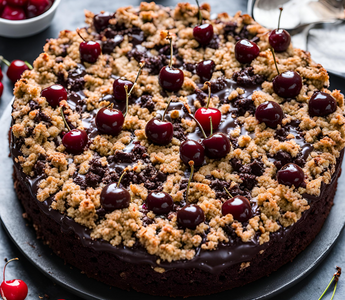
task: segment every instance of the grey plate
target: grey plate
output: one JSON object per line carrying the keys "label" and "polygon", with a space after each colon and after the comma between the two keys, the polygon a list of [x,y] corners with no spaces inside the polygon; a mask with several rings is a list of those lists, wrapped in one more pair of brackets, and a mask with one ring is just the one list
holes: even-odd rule
{"label": "grey plate", "polygon": [[[0,131],[0,210],[2,221],[7,232],[16,245],[32,264],[47,276],[60,285],[66,288],[75,294],[85,299],[124,299],[128,297],[132,299],[142,298],[149,299],[157,298],[135,292],[128,292],[113,288],[89,278],[76,269],[64,264],[62,260],[51,252],[51,250],[40,241],[36,239],[35,232],[32,226],[27,226],[27,222],[22,217],[23,209],[18,201],[13,188],[12,175],[12,160],[8,156],[9,150],[7,141],[11,107],[8,106],[0,121],[1,126]],[[294,285],[312,271],[326,256],[338,238],[345,224],[345,201],[341,197],[345,192],[345,174],[343,173],[338,182],[338,190],[335,197],[335,205],[318,236],[307,249],[300,254],[293,262],[284,266],[270,276],[259,280],[248,285],[244,288],[239,288],[226,292],[219,293],[216,299],[223,300],[235,299],[239,300],[252,299],[268,299]],[[332,88],[345,89],[345,78],[331,74]],[[214,299],[214,296],[205,296],[201,299]],[[160,299],[170,299],[161,296]]]}

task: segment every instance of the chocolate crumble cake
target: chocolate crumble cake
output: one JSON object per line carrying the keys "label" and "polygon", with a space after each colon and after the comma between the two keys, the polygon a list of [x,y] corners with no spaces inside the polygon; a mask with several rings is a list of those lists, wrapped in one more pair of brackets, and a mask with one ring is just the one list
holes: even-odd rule
{"label": "chocolate crumble cake", "polygon": [[91,277],[113,286],[161,296],[192,296],[210,294],[241,286],[268,275],[296,257],[318,234],[332,206],[342,162],[345,139],[344,97],[338,90],[330,91],[328,74],[322,66],[312,61],[309,53],[287,44],[287,49],[274,52],[269,43],[270,31],[256,23],[249,15],[238,13],[232,17],[225,13],[218,14],[215,19],[210,19],[210,5],[202,4],[200,14],[196,5],[181,3],[173,8],[142,2],[139,7],[123,7],[112,13],[102,12],[96,15],[86,10],[86,27],[75,31],[62,30],[58,38],[47,41],[43,52],[35,61],[33,70],[27,71],[15,85],[11,133],[11,152],[14,163],[14,184],[17,194],[37,232],[56,254]]}

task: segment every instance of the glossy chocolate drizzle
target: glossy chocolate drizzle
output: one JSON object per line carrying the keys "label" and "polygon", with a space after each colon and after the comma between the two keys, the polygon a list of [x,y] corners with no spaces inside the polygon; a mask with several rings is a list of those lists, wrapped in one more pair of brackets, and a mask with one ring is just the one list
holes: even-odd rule
{"label": "glossy chocolate drizzle", "polygon": [[[213,251],[207,251],[197,248],[195,257],[191,260],[168,262],[162,261],[159,266],[156,262],[158,257],[150,254],[138,243],[132,248],[128,248],[122,245],[116,247],[103,240],[94,240],[90,238],[90,230],[50,207],[54,196],[52,196],[42,203],[38,201],[36,195],[39,181],[46,175],[41,175],[31,178],[23,173],[19,164],[15,162],[15,158],[21,155],[19,142],[12,136],[11,151],[18,179],[25,182],[33,200],[37,202],[42,212],[61,225],[62,233],[75,233],[85,247],[89,247],[97,251],[105,251],[113,254],[120,259],[126,262],[138,264],[148,264],[154,267],[158,266],[167,270],[178,268],[195,268],[217,274],[230,267],[239,263],[251,261],[261,250],[265,250],[276,241],[283,242],[293,235],[295,226],[302,226],[309,211],[304,212],[300,220],[295,224],[287,228],[282,228],[276,232],[271,233],[269,242],[260,245],[256,235],[251,242],[243,243],[239,237],[229,237],[229,243],[221,244]],[[66,86],[71,85],[75,90],[69,89],[67,101],[72,109],[80,112],[89,114],[87,118],[83,118],[83,125],[87,131],[90,140],[99,135],[94,120],[96,111],[87,112],[84,100],[85,96],[81,88],[73,84],[73,80],[79,79],[85,75],[85,69],[80,65],[76,70],[70,71]],[[225,89],[213,94],[218,96],[220,100],[231,105],[230,112],[224,116],[218,131],[228,134],[237,127],[242,125],[237,122],[237,109],[227,98],[233,90],[240,86],[246,92],[241,96],[250,99],[254,91],[260,89],[260,85],[239,86],[234,80],[227,80]],[[300,145],[302,158],[306,159],[313,149],[312,145],[306,143],[298,130],[298,126],[290,124],[287,130],[294,134],[296,142]],[[181,118],[188,118],[188,112],[184,107],[184,102],[172,102],[168,111],[178,110]],[[311,202],[317,201],[325,196],[327,192],[327,186],[323,185],[321,193],[319,197],[304,195]],[[113,102],[115,107],[121,110],[125,108],[124,103],[116,103],[112,95],[105,95],[102,100]],[[194,133],[189,133],[187,137],[193,139],[203,139],[200,129],[196,129]],[[194,114],[194,102],[198,96],[194,94],[187,97],[189,106]],[[124,168],[127,164],[110,164],[109,168],[114,169],[118,167]],[[134,146],[133,140],[124,150],[124,152],[131,152]],[[241,133],[254,137],[254,133],[248,132],[241,128]],[[131,98],[130,104],[140,103],[140,99]],[[332,181],[336,179],[338,171],[335,171]],[[171,118],[168,113],[167,119]],[[163,112],[157,110],[158,114]]]}

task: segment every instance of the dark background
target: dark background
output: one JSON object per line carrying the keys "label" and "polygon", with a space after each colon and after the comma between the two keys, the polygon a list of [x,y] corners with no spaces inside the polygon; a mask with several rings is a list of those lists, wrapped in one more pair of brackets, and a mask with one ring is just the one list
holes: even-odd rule
{"label": "dark background", "polygon": [[[140,1],[127,0],[123,1],[105,0],[62,0],[55,17],[50,27],[37,35],[31,37],[19,39],[13,39],[0,37],[0,54],[10,61],[17,59],[26,60],[31,63],[42,51],[46,38],[56,38],[60,30],[65,29],[75,30],[78,27],[82,27],[84,23],[84,9],[90,10],[96,13],[102,10],[115,11],[118,7],[126,5],[139,5]],[[52,282],[42,274],[25,259],[14,245],[6,234],[2,226],[0,224],[0,274],[4,264],[3,260],[6,258],[20,257],[20,262],[14,262],[8,266],[6,279],[18,278],[23,280],[28,284],[29,290],[28,300],[39,299],[61,299],[80,300],[80,298],[75,296]],[[345,268],[345,236],[344,231],[337,243],[328,256],[320,265],[320,266],[301,282],[278,296],[280,300],[295,299],[318,299],[324,289],[335,271],[335,266],[338,265]],[[246,12],[247,0],[207,0],[211,5],[213,13],[225,11],[232,15],[239,10]],[[13,87],[5,75],[4,77],[4,93],[0,101],[0,117],[12,97],[12,91]],[[340,279],[334,300],[345,299],[345,277]],[[170,0],[162,0],[154,2],[167,6],[173,6],[182,1]],[[330,299],[332,293],[328,292],[325,299]],[[3,65],[4,76],[6,69]]]}

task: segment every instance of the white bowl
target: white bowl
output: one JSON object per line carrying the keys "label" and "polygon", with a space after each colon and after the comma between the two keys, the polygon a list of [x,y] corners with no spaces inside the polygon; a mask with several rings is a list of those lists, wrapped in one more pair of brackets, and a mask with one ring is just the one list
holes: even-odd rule
{"label": "white bowl", "polygon": [[34,18],[16,21],[17,20],[9,20],[0,18],[0,36],[14,38],[18,38],[30,36],[42,31],[47,28],[50,24],[55,14],[57,8],[61,0],[55,0],[52,6],[44,13]]}

